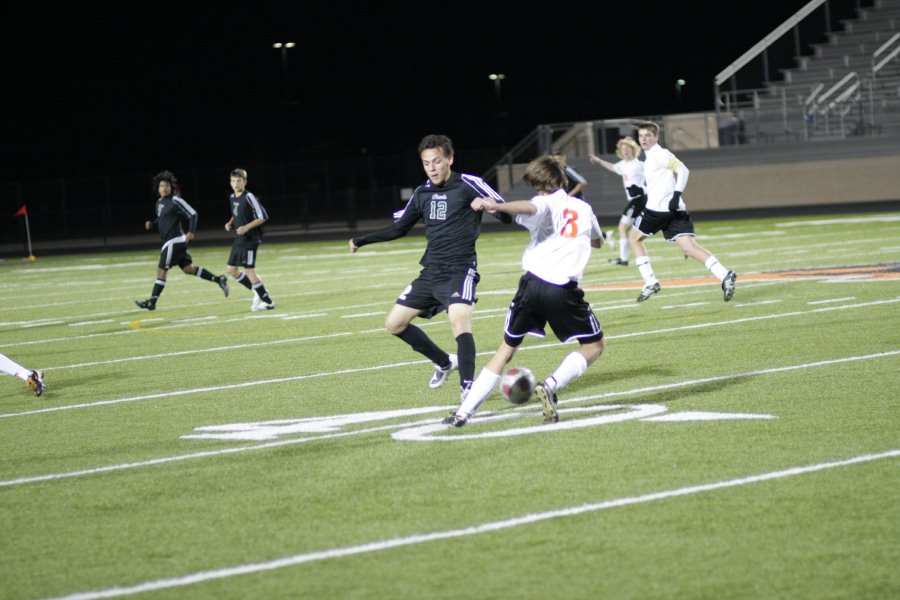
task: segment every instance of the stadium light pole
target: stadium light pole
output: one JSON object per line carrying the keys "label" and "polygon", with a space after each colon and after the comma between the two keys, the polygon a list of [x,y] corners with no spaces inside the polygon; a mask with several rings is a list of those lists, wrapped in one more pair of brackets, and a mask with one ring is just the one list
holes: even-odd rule
{"label": "stadium light pole", "polygon": [[681,108],[682,88],[686,85],[686,81],[681,78],[676,80],[675,84],[677,100],[677,105],[679,109]]}
{"label": "stadium light pole", "polygon": [[288,49],[295,47],[295,42],[277,42],[273,44],[273,48],[280,50],[282,66],[284,92],[285,100],[289,100],[288,68],[288,58],[287,53]]}
{"label": "stadium light pole", "polygon": [[497,106],[498,113],[502,112],[501,89],[501,82],[505,79],[505,75],[501,73],[492,73],[487,77],[494,83],[494,87]]}

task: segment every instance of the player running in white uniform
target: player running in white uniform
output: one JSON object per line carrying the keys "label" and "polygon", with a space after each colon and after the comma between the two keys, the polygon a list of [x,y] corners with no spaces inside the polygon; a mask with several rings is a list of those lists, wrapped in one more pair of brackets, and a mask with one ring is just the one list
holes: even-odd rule
{"label": "player running in white uniform", "polygon": [[529,201],[499,203],[490,198],[480,198],[472,201],[472,208],[492,213],[503,212],[515,216],[516,222],[529,230],[532,240],[523,252],[522,265],[525,273],[520,280],[518,290],[510,305],[505,327],[503,342],[476,379],[470,391],[454,414],[442,420],[447,425],[462,427],[497,385],[505,368],[528,333],[543,336],[547,323],[561,341],[578,340],[580,347],[566,356],[553,374],[535,386],[535,394],[542,404],[545,422],[552,423],[558,421],[556,392],[583,373],[604,351],[603,332],[578,285],[590,256],[592,247],[602,247],[603,235],[590,205],[566,194],[567,179],[561,166],[550,156],[543,156],[529,163],[523,178],[539,194]]}
{"label": "player running in white uniform", "polygon": [[639,142],[645,153],[644,168],[647,190],[647,205],[637,218],[630,233],[630,242],[635,254],[635,262],[645,283],[637,301],[642,302],[659,292],[661,287],[654,273],[643,240],[659,231],[663,232],[666,241],[674,241],[687,256],[699,261],[720,281],[725,302],[731,301],[735,290],[736,274],[725,267],[709,252],[696,242],[693,223],[682,196],[689,177],[689,170],[673,153],[658,144],[659,128],[657,124],[649,121],[638,124]]}
{"label": "player running in white uniform", "polygon": [[636,217],[643,211],[647,201],[644,172],[644,164],[637,158],[641,151],[640,147],[633,138],[627,136],[618,140],[616,148],[616,155],[621,159],[615,163],[611,163],[592,154],[588,155],[591,162],[621,176],[627,200],[627,205],[623,211],[618,225],[619,235],[619,258],[609,260],[612,263],[623,266],[628,266],[629,248],[628,231],[632,226]]}

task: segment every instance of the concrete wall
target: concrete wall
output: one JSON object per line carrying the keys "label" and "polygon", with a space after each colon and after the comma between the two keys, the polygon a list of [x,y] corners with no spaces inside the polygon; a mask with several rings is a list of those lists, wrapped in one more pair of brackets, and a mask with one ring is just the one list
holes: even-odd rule
{"label": "concrete wall", "polygon": [[[678,150],[677,155],[689,168],[691,173],[685,196],[690,212],[742,210],[775,207],[804,207],[900,200],[900,138],[861,138],[778,145],[730,146],[703,150]],[[597,216],[610,217],[620,214],[625,201],[620,177],[592,164],[587,158],[569,155],[569,164],[588,180],[585,197],[593,206]],[[521,181],[521,172],[525,167],[513,168],[512,188],[503,195],[510,199],[529,198],[532,192]],[[618,160],[613,154],[603,157],[612,162]]]}
{"label": "concrete wall", "polygon": [[692,168],[685,198],[691,211],[741,209],[751,208],[839,204],[900,199],[900,152],[887,156],[772,164],[752,164],[739,166]]}

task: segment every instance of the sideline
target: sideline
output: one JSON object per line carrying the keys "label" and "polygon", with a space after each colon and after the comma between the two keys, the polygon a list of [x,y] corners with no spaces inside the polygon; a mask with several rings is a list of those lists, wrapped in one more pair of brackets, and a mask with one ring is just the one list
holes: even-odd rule
{"label": "sideline", "polygon": [[900,448],[858,456],[852,458],[796,467],[733,479],[590,503],[537,513],[533,513],[498,521],[491,521],[468,527],[369,542],[357,545],[297,554],[269,561],[245,564],[192,573],[186,575],[150,581],[126,587],[116,587],[100,590],[76,593],[50,600],[89,600],[114,597],[181,587],[210,581],[280,569],[320,561],[373,553],[432,542],[486,534],[561,518],[567,518],[610,509],[625,507],[766,482],[886,459],[900,457]]}

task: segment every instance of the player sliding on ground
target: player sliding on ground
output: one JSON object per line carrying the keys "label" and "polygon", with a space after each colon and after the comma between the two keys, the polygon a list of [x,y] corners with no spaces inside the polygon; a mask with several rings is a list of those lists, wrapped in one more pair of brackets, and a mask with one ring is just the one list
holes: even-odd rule
{"label": "player sliding on ground", "polygon": [[480,198],[472,201],[472,208],[490,213],[503,212],[514,216],[517,223],[530,231],[531,241],[523,253],[522,264],[525,273],[521,278],[507,315],[503,342],[476,379],[470,391],[454,414],[444,419],[442,423],[461,428],[496,386],[506,365],[510,362],[527,333],[543,336],[545,324],[549,324],[555,335],[562,341],[578,340],[580,347],[566,356],[551,376],[535,386],[535,393],[542,406],[546,423],[558,422],[557,392],[574,379],[582,375],[604,350],[603,331],[578,285],[593,248],[603,245],[603,236],[596,217],[588,203],[566,195],[567,179],[561,166],[551,156],[543,156],[528,164],[523,178],[538,194],[529,201],[498,203],[490,198]]}

